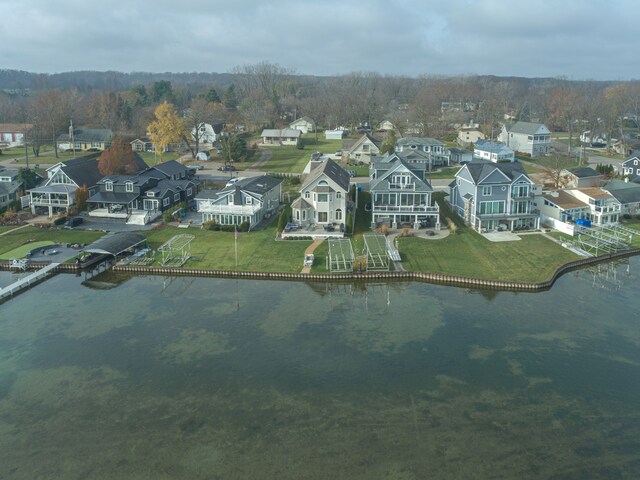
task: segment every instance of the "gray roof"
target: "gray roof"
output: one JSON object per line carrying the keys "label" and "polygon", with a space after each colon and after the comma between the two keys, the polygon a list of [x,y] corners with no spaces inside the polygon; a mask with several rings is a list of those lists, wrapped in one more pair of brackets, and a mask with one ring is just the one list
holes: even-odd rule
{"label": "gray roof", "polygon": [[475,145],[475,149],[487,152],[496,153],[514,153],[513,149],[512,149],[504,144],[499,142],[478,140]]}
{"label": "gray roof", "polygon": [[411,165],[406,163],[403,159],[398,159],[398,161],[388,170],[370,183],[370,191],[383,190],[387,190],[388,177],[393,174],[396,168],[400,165],[404,166],[408,170],[414,175],[415,188],[415,192],[430,192],[434,191],[429,182],[420,178],[411,167]]}
{"label": "gray roof", "polygon": [[195,199],[216,199],[221,194],[221,190],[202,190],[196,194]]}
{"label": "gray roof", "polygon": [[305,189],[308,185],[324,174],[340,186],[343,190],[348,191],[350,182],[350,176],[348,172],[332,160],[328,159],[321,165],[311,171],[301,188],[301,190]]}
{"label": "gray roof", "polygon": [[119,204],[129,204],[139,196],[133,193],[107,192],[97,192],[86,201],[89,203],[96,203]]}
{"label": "gray roof", "polygon": [[312,205],[310,204],[305,200],[301,197],[298,197],[293,203],[292,201],[291,207],[295,209],[307,209],[312,208]]}
{"label": "gray roof", "polygon": [[423,145],[436,146],[440,145],[444,145],[444,142],[439,140],[428,137],[404,137],[397,140],[396,145],[398,146]]}
{"label": "gray roof", "polygon": [[569,172],[578,178],[582,178],[599,177],[600,175],[597,171],[590,167],[582,167],[578,168],[570,169]]}
{"label": "gray roof", "polygon": [[105,254],[116,256],[145,242],[146,240],[145,236],[130,232],[119,232],[111,235],[107,235],[94,242],[81,251],[87,252]]}
{"label": "gray roof", "polygon": [[187,167],[174,160],[169,161],[165,162],[155,165],[153,168],[161,172],[170,177],[174,175],[178,175],[183,172],[191,173],[190,169]]}
{"label": "gray roof", "polygon": [[12,194],[16,192],[20,187],[22,183],[18,181],[13,181],[9,182],[0,182],[0,195]]}
{"label": "gray roof", "polygon": [[301,131],[296,129],[264,129],[261,134],[261,137],[289,138],[293,137],[298,138],[301,136]]}
{"label": "gray roof", "polygon": [[[113,133],[111,129],[81,128],[77,128],[73,130],[73,135],[74,141],[91,143],[95,142],[104,143],[110,143],[113,138]],[[70,141],[69,133],[65,133],[58,137],[58,141],[63,142]]]}
{"label": "gray roof", "polygon": [[524,169],[519,162],[499,163],[495,163],[488,161],[475,160],[468,163],[456,174],[456,176],[463,170],[467,168],[475,184],[476,184],[496,170],[498,170],[507,176],[511,181],[523,174],[526,176]]}
{"label": "gray roof", "polygon": [[621,203],[623,204],[640,202],[640,184],[632,182],[625,182],[621,180],[613,179],[608,182],[602,188],[607,191]]}
{"label": "gray roof", "polygon": [[534,135],[542,126],[546,128],[545,124],[520,121],[510,125],[504,125],[508,132],[513,133],[518,133],[530,135]]}
{"label": "gray roof", "polygon": [[315,123],[315,121],[311,118],[310,117],[305,115],[297,119],[290,123],[292,124],[296,123],[300,121],[305,121],[309,123]]}

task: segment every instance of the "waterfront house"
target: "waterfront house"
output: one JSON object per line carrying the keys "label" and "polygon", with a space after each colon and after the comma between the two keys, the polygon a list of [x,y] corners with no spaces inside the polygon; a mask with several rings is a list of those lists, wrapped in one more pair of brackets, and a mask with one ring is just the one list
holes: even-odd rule
{"label": "waterfront house", "polygon": [[433,191],[432,187],[424,178],[424,170],[420,165],[409,164],[396,154],[375,157],[370,168],[370,182],[372,221],[371,228],[374,229],[383,224],[397,229],[406,224],[416,229],[429,226],[439,229],[439,208],[437,204],[432,205],[431,195]]}
{"label": "waterfront house", "polygon": [[563,190],[553,190],[551,191],[544,191],[536,200],[536,205],[540,211],[541,221],[552,225],[555,229],[557,221],[565,223],[572,222],[579,219],[590,219],[590,208],[588,204],[574,196]]}
{"label": "waterfront house", "polygon": [[513,124],[503,124],[498,140],[515,151],[521,153],[534,157],[544,155],[551,152],[551,132],[544,124],[519,121]]}
{"label": "waterfront house", "polygon": [[596,225],[616,224],[619,220],[621,209],[621,203],[610,193],[602,188],[592,187],[587,188],[567,189],[566,192],[589,205],[590,212],[588,218]]}
{"label": "waterfront house", "polygon": [[450,203],[453,210],[476,230],[480,232],[504,229],[514,230],[539,228],[539,216],[533,201],[537,188],[533,182],[527,175],[519,162],[507,163],[493,163],[489,161],[474,161],[466,164],[457,172],[454,180],[450,185]]}
{"label": "waterfront house", "polygon": [[296,129],[264,129],[261,134],[262,142],[265,145],[276,145],[280,146],[285,145],[291,145],[296,146],[299,144],[301,137],[301,131]]}
{"label": "waterfront house", "polygon": [[503,162],[514,162],[515,158],[514,151],[510,148],[503,144],[498,142],[479,140],[474,147],[474,151],[473,155],[475,159],[482,160],[488,160],[494,163]]}
{"label": "waterfront house", "polygon": [[97,182],[97,191],[89,197],[88,202],[90,208],[89,215],[95,217],[111,218],[124,220],[127,224],[144,225],[156,219],[165,211],[175,208],[177,204],[184,202],[187,206],[191,204],[197,192],[199,181],[195,178],[192,170],[177,162],[173,161],[165,162],[131,175],[106,175]]}
{"label": "waterfront house", "polygon": [[368,164],[370,164],[372,156],[380,154],[380,149],[381,141],[366,132],[347,150],[347,158],[356,162],[362,162]]}
{"label": "waterfront house", "polygon": [[282,180],[263,175],[258,177],[243,178],[221,190],[204,190],[198,193],[195,198],[197,211],[202,214],[202,222],[213,221],[221,225],[239,225],[245,222],[249,223],[249,228],[253,228],[264,219],[276,214],[280,206],[281,186]]}
{"label": "waterfront house", "polygon": [[300,189],[300,197],[292,203],[292,216],[294,222],[303,226],[318,225],[324,226],[345,224],[347,214],[347,202],[350,180],[349,173],[332,160],[328,159],[315,167],[305,179]]}
{"label": "waterfront house", "polygon": [[616,179],[611,179],[602,188],[613,196],[620,204],[620,214],[635,216],[640,214],[640,184],[635,182],[624,181]]}
{"label": "waterfront house", "polygon": [[76,190],[81,187],[87,187],[90,195],[96,191],[96,185],[103,175],[99,172],[98,163],[99,152],[81,157],[63,161],[49,167],[46,172],[47,176],[44,185],[29,190],[31,210],[32,214],[42,214],[52,216],[61,213],[68,213],[70,207],[75,205]]}

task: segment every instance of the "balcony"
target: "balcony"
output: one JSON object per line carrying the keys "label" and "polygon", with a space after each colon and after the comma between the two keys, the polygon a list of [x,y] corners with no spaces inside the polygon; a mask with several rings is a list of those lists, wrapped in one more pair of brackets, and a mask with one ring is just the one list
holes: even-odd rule
{"label": "balcony", "polygon": [[414,191],[415,189],[415,184],[413,183],[404,184],[402,183],[392,183],[390,181],[388,185],[390,190],[409,190]]}
{"label": "balcony", "polygon": [[260,205],[223,205],[207,204],[201,201],[198,205],[198,212],[201,213],[227,214],[246,215],[252,215],[259,211],[261,207]]}
{"label": "balcony", "polygon": [[38,206],[67,206],[71,205],[68,199],[49,199],[45,197],[36,197],[31,199],[31,204]]}
{"label": "balcony", "polygon": [[617,204],[612,204],[614,205],[596,206],[594,208],[595,211],[601,213],[611,213],[620,212],[621,208],[621,205]]}
{"label": "balcony", "polygon": [[411,214],[415,213],[422,214],[439,214],[439,206],[437,205],[432,206],[422,205],[408,205],[404,206],[392,205],[376,205],[374,204],[372,209],[373,213],[402,213]]}
{"label": "balcony", "polygon": [[525,194],[520,193],[522,192],[514,193],[516,192],[511,192],[511,198],[516,199],[531,199],[535,197],[535,194],[530,190]]}

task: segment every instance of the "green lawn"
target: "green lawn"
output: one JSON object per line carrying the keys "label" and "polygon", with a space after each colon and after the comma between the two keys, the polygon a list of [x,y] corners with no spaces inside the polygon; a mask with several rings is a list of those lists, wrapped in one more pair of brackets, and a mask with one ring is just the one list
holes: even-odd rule
{"label": "green lawn", "polygon": [[36,242],[40,242],[49,241],[53,243],[80,243],[87,244],[91,243],[104,235],[104,232],[73,230],[67,230],[63,229],[57,230],[41,229],[34,227],[27,227],[5,235],[0,236],[0,255],[6,254],[17,248]]}
{"label": "green lawn", "polygon": [[156,165],[156,161],[160,163],[166,162],[172,160],[176,160],[180,155],[175,152],[167,152],[163,154],[162,159],[159,154],[158,156],[152,152],[138,152],[139,154],[148,166],[152,166]]}
{"label": "green lawn", "polygon": [[556,268],[580,257],[541,235],[523,235],[519,241],[507,242],[492,242],[470,230],[455,233],[441,240],[427,240],[413,237],[399,238],[399,248],[405,269],[411,271],[425,271],[497,280],[537,282],[548,280]]}
{"label": "green lawn", "polygon": [[436,171],[429,173],[428,170],[425,174],[425,178],[430,179],[428,178],[435,179],[443,179],[454,178],[456,173],[460,170],[461,166],[456,166],[454,167],[444,167]]}
{"label": "green lawn", "polygon": [[0,260],[8,260],[16,258],[20,259],[21,258],[25,257],[28,252],[35,248],[53,244],[54,242],[48,240],[44,241],[33,242],[26,244],[7,252],[0,254]]}
{"label": "green lawn", "polygon": [[263,165],[259,168],[263,171],[272,172],[288,172],[301,173],[306,165],[309,161],[312,153],[317,151],[327,154],[332,154],[342,149],[342,140],[326,140],[319,135],[317,142],[313,134],[302,134],[304,148],[300,149],[294,146],[260,146],[270,150],[272,154],[271,158]]}
{"label": "green lawn", "polygon": [[276,241],[275,220],[270,226],[263,230],[238,234],[237,246],[238,254],[238,265],[235,264],[234,239],[234,232],[219,232],[203,230],[196,228],[183,230],[172,227],[166,227],[142,233],[147,236],[151,248],[156,249],[175,235],[182,234],[193,234],[195,238],[191,244],[191,253],[193,257],[184,268],[195,268],[252,271],[277,272],[299,272],[302,268],[305,249],[310,245],[312,241]]}

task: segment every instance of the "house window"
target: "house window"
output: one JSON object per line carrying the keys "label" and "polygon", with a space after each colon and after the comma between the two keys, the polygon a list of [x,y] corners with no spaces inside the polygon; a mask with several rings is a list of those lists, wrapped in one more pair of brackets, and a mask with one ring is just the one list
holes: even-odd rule
{"label": "house window", "polygon": [[488,202],[480,202],[480,214],[500,214],[504,213],[505,209],[505,201],[490,201]]}
{"label": "house window", "polygon": [[188,197],[192,196],[192,188],[188,188],[187,191],[187,196],[190,196]]}
{"label": "house window", "polygon": [[246,197],[245,200],[245,204],[251,205],[252,203],[252,199],[253,201],[252,197]]}
{"label": "house window", "polygon": [[342,211],[341,209],[337,209],[335,213],[335,220],[337,221],[342,220]]}
{"label": "house window", "polygon": [[299,222],[300,218],[300,212],[301,211],[297,210],[295,212],[296,216],[295,214],[296,221],[297,219]]}
{"label": "house window", "polygon": [[177,192],[174,196],[174,202],[179,202],[180,200],[180,194],[178,193]]}
{"label": "house window", "polygon": [[328,212],[318,212],[318,222],[322,223],[326,223],[328,220]]}
{"label": "house window", "polygon": [[363,152],[369,152],[370,148],[370,145],[366,144],[365,144],[362,146]]}
{"label": "house window", "polygon": [[170,198],[168,197],[163,199],[163,205],[164,207],[169,206],[170,200]]}
{"label": "house window", "polygon": [[337,200],[338,198],[342,198],[342,196],[341,192],[336,192],[336,196]]}
{"label": "house window", "polygon": [[305,220],[306,220],[306,210],[303,210],[302,213],[302,219]]}
{"label": "house window", "polygon": [[133,183],[131,182],[126,182],[125,187],[125,191],[128,192],[133,192]]}
{"label": "house window", "polygon": [[106,183],[105,181],[105,190],[108,191],[113,191],[113,183],[111,181],[107,181]]}
{"label": "house window", "polygon": [[492,193],[492,187],[490,186],[483,186],[482,189],[482,195],[485,196],[490,196]]}
{"label": "house window", "polygon": [[317,195],[317,201],[320,202],[328,202],[328,194],[324,193],[321,193]]}
{"label": "house window", "polygon": [[305,198],[308,199],[310,198],[310,193],[311,192],[307,191],[305,193]]}

